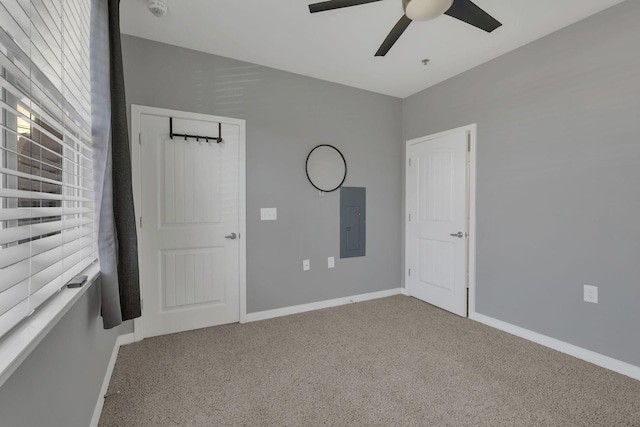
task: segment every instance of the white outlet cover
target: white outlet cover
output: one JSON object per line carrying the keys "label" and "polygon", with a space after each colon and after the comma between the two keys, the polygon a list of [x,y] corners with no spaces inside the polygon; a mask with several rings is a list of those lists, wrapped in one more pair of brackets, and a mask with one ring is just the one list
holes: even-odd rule
{"label": "white outlet cover", "polygon": [[310,260],[303,260],[303,271],[307,271],[310,270]]}
{"label": "white outlet cover", "polygon": [[335,261],[334,257],[328,257],[328,268],[331,269],[335,267]]}
{"label": "white outlet cover", "polygon": [[270,220],[274,221],[277,220],[277,208],[262,208],[260,209],[261,221]]}
{"label": "white outlet cover", "polygon": [[595,286],[588,285],[584,285],[584,301],[597,304],[598,302],[598,288]]}

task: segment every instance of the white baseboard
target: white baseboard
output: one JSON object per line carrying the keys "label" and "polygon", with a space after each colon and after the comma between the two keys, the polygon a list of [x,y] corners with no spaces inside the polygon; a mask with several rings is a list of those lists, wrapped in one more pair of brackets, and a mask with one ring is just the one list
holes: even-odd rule
{"label": "white baseboard", "polygon": [[640,367],[576,346],[545,335],[534,332],[518,326],[477,313],[471,313],[469,317],[471,319],[511,334],[544,346],[605,368],[630,377],[640,381]]}
{"label": "white baseboard", "polygon": [[93,427],[97,427],[99,422],[104,403],[105,396],[108,390],[109,383],[114,369],[120,347],[124,345],[133,343],[135,340],[134,333],[122,335],[117,337],[108,365],[97,402],[94,411],[90,426]]}
{"label": "white baseboard", "polygon": [[401,294],[406,296],[410,296],[408,289],[405,287],[401,288],[400,287],[400,292]]}
{"label": "white baseboard", "polygon": [[388,290],[364,294],[311,303],[252,313],[246,314],[245,322],[250,322],[263,320],[311,311],[354,303],[397,295],[401,294],[403,288],[396,288]]}

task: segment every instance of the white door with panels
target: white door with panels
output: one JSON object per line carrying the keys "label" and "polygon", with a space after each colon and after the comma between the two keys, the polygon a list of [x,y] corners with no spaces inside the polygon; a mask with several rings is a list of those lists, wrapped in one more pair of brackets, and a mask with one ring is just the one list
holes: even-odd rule
{"label": "white door with panels", "polygon": [[467,317],[468,215],[468,186],[467,157],[471,134],[465,128],[407,142],[406,198],[406,269],[405,282],[410,295],[461,316]]}
{"label": "white door with panels", "polygon": [[[240,299],[239,239],[245,237],[240,234],[240,151],[241,125],[200,120],[141,113],[139,117],[140,131],[140,223],[143,312],[143,334],[148,337],[235,322],[239,321]],[[221,129],[222,143],[208,137],[216,137]],[[170,138],[170,119],[173,133],[182,135]]]}

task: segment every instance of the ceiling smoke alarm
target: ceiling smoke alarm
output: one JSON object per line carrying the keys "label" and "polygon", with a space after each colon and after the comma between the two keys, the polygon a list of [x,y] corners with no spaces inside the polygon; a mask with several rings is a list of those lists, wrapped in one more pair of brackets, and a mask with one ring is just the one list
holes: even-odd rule
{"label": "ceiling smoke alarm", "polygon": [[161,0],[148,0],[148,8],[154,16],[158,17],[162,17],[167,14],[168,9],[167,5]]}

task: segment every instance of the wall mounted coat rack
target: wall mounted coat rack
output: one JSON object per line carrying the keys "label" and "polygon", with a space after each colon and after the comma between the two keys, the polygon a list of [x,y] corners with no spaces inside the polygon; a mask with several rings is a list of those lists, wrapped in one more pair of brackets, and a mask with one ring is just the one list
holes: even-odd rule
{"label": "wall mounted coat rack", "polygon": [[185,142],[188,139],[196,139],[196,141],[204,140],[207,142],[212,141],[216,141],[218,144],[223,142],[222,136],[221,138],[222,124],[218,123],[219,134],[217,137],[207,136],[194,135],[190,134],[179,134],[173,132],[173,119],[174,118],[170,117],[170,138],[173,139],[176,137],[184,138]]}

